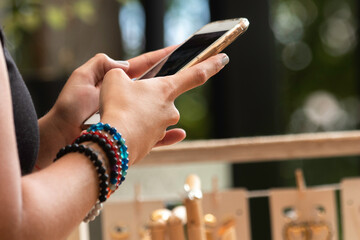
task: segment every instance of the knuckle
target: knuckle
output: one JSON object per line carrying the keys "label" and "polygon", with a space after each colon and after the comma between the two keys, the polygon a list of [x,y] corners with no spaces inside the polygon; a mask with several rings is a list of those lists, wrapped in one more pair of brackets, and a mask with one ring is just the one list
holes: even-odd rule
{"label": "knuckle", "polygon": [[174,98],[176,91],[176,87],[172,78],[173,77],[167,77],[162,79],[162,83],[160,89],[162,95],[166,101],[172,101],[173,97]]}
{"label": "knuckle", "polygon": [[207,70],[202,68],[197,68],[195,71],[195,80],[198,85],[200,85],[206,82],[208,74],[207,75]]}
{"label": "knuckle", "polygon": [[147,54],[144,55],[145,64],[148,68],[152,67],[155,63],[152,57]]}
{"label": "knuckle", "polygon": [[89,78],[90,76],[90,75],[89,71],[87,71],[83,68],[85,67],[80,67],[76,69],[75,69],[72,74],[73,75],[77,77],[78,78]]}
{"label": "knuckle", "polygon": [[105,75],[103,79],[103,82],[108,82],[116,84],[120,83],[119,82],[118,80],[122,78],[123,76],[123,72],[125,72],[121,69],[114,68],[114,69],[109,70]]}
{"label": "knuckle", "polygon": [[174,107],[174,109],[171,113],[170,118],[169,116],[169,121],[171,125],[174,125],[178,123],[180,119],[180,115],[178,110]]}
{"label": "knuckle", "polygon": [[219,61],[216,61],[215,66],[215,72],[217,73],[223,68],[223,64]]}
{"label": "knuckle", "polygon": [[114,68],[110,70],[106,73],[106,76],[111,77],[118,77],[122,75],[123,73],[124,75],[124,71],[120,68]]}
{"label": "knuckle", "polygon": [[106,54],[102,53],[97,53],[94,57],[95,60],[100,62],[104,62],[108,60],[108,56]]}

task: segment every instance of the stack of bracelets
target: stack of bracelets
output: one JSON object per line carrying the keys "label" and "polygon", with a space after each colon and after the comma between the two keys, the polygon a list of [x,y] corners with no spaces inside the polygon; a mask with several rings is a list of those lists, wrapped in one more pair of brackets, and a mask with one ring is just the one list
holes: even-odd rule
{"label": "stack of bracelets", "polygon": [[[100,122],[89,127],[86,132],[82,133],[82,135],[74,140],[73,144],[65,146],[58,152],[54,161],[69,153],[76,152],[83,154],[89,158],[97,171],[99,180],[99,196],[96,203],[86,216],[83,221],[88,222],[94,220],[99,215],[102,208],[102,203],[106,201],[110,196],[110,195],[116,191],[120,184],[124,181],[127,174],[129,160],[128,155],[127,148],[125,141],[117,130],[108,124],[104,124]],[[100,160],[97,153],[91,148],[81,144],[85,142],[92,142],[100,146],[106,155],[108,162],[104,162]],[[106,173],[107,168],[109,168],[110,176]]]}

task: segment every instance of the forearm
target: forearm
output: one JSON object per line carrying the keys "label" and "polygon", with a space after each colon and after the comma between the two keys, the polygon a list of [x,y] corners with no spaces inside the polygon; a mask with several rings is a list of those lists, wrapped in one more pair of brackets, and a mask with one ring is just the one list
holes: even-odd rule
{"label": "forearm", "polygon": [[[0,43],[0,88],[2,92],[0,96],[0,104],[1,114],[6,117],[0,118],[0,129],[1,133],[0,144],[0,238],[11,240],[34,239],[38,240],[45,239],[64,239],[81,221],[96,201],[99,189],[99,181],[94,167],[89,159],[83,155],[73,153],[65,156],[56,163],[40,172],[21,177],[20,164],[17,147],[9,80],[2,48]],[[62,134],[52,135],[57,133],[54,127],[44,126],[52,122],[45,119],[41,120],[43,139],[42,156],[49,155],[52,160],[57,150],[68,140]]]}
{"label": "forearm", "polygon": [[98,195],[98,178],[95,169],[87,157],[81,154],[74,153],[66,155],[47,168],[36,173],[23,177],[21,182],[22,194],[22,211],[21,238],[18,239],[63,239],[79,224],[86,214],[95,203]]}

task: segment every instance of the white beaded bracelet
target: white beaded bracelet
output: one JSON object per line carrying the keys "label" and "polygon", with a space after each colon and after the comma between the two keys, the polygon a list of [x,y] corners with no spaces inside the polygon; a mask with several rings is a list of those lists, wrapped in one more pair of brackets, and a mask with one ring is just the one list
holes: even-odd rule
{"label": "white beaded bracelet", "polygon": [[97,216],[99,216],[100,213],[103,208],[103,204],[98,201],[96,203],[88,213],[84,219],[83,218],[83,222],[88,223],[89,221],[93,221]]}

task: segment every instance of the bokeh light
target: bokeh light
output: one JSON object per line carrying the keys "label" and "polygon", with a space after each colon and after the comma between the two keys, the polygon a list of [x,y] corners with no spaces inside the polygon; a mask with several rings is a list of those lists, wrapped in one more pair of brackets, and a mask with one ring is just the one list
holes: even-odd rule
{"label": "bokeh light", "polygon": [[299,41],[303,38],[305,27],[309,25],[314,22],[318,14],[317,8],[313,1],[309,0],[300,1],[296,0],[291,0],[289,1],[278,1],[273,5],[273,9],[271,25],[275,36],[278,41],[283,44],[292,43],[290,42]]}
{"label": "bokeh light", "polygon": [[145,45],[145,13],[143,8],[139,1],[128,1],[120,8],[119,19],[120,28],[122,37],[123,47],[126,57],[126,58],[130,58],[138,55],[144,51]]}
{"label": "bokeh light", "polygon": [[359,121],[359,101],[355,98],[351,97],[341,100],[335,97],[335,95],[329,92],[319,90],[321,91],[315,91],[308,95],[303,105],[294,112],[291,118],[290,131],[293,132],[306,132],[329,131],[346,130],[355,128]]}
{"label": "bokeh light", "polygon": [[348,3],[343,1],[330,1],[327,5],[325,9],[325,13],[326,18],[325,22],[321,26],[320,31],[320,35],[323,45],[324,49],[329,55],[336,56],[340,56],[346,54],[355,48],[357,42],[355,20],[350,7]]}
{"label": "bokeh light", "polygon": [[294,42],[292,43],[286,44],[282,51],[282,60],[284,65],[289,69],[295,71],[303,70],[304,69],[311,63],[312,59],[312,53],[310,48],[306,43],[302,42]]}
{"label": "bokeh light", "polygon": [[194,32],[204,25],[210,21],[210,13],[208,0],[192,0],[186,1],[176,0],[172,0],[170,7],[166,13],[164,21],[165,31],[165,45],[169,46],[170,45],[178,44],[182,42],[186,39]]}

